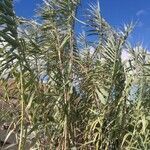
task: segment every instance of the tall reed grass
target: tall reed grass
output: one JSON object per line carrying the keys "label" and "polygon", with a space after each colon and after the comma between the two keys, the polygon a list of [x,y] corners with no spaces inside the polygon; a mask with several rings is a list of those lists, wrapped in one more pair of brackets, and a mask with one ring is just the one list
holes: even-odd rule
{"label": "tall reed grass", "polygon": [[[113,29],[105,20],[101,15],[99,4],[97,6],[91,5],[88,12],[85,33],[78,36],[75,30],[76,21],[82,22],[77,19],[78,6],[81,4],[78,0],[44,0],[42,5],[38,10],[38,15],[40,22],[17,17],[14,12],[12,0],[0,0],[0,72],[1,76],[0,93],[0,101],[1,105],[0,116],[0,124],[8,124],[7,132],[5,138],[1,147],[13,149],[13,145],[6,143],[12,135],[15,135],[15,145],[18,150],[30,149],[47,150],[51,149],[64,150],[78,149],[85,150],[138,150],[150,150],[150,59],[149,52],[141,46],[134,47],[129,44],[128,37],[134,26],[133,24],[127,25],[120,31]],[[122,52],[126,50],[129,56],[126,60],[122,59]],[[95,36],[95,41],[91,40],[93,35]]]}

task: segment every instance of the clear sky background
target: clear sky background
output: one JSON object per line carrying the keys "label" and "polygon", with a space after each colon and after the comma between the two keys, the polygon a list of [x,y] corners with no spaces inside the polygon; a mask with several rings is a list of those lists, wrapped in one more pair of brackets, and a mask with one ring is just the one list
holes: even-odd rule
{"label": "clear sky background", "polygon": [[[138,21],[138,22],[129,40],[133,43],[142,42],[144,47],[150,49],[150,0],[100,0],[102,15],[106,20],[108,23],[114,27],[119,28],[123,27],[124,22],[125,23],[130,23],[131,21],[135,22]],[[15,9],[16,13],[18,16],[22,16],[28,18],[33,18],[35,14],[35,10],[39,4],[40,6],[42,2],[42,0],[15,0]],[[81,16],[85,14],[85,10],[88,6],[88,4],[97,2],[97,0],[81,0],[81,5],[79,8],[79,19],[81,19]]]}

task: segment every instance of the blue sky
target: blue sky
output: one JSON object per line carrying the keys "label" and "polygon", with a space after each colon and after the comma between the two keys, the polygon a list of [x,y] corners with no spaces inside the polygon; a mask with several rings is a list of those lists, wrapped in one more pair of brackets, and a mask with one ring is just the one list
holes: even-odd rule
{"label": "blue sky", "polygon": [[[101,9],[103,17],[113,26],[117,28],[121,28],[122,27],[124,23],[129,23],[132,21],[136,22],[137,20],[138,22],[138,23],[132,34],[130,38],[130,41],[133,43],[139,42],[143,42],[143,45],[148,48],[150,48],[150,42],[149,38],[150,32],[150,0],[100,0]],[[32,18],[35,14],[35,10],[37,7],[38,4],[39,6],[42,2],[42,0],[15,0],[15,10],[17,15],[29,18]],[[79,8],[79,14],[80,16],[84,15],[85,11],[85,10],[88,6],[89,3],[94,3],[98,0],[82,0],[82,4]]]}

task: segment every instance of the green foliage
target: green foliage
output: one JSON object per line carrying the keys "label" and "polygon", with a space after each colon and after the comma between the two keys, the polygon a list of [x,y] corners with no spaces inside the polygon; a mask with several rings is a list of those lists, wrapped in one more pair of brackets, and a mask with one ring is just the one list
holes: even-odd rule
{"label": "green foliage", "polygon": [[[38,12],[40,23],[33,20],[27,20],[23,18],[18,18],[13,11],[13,4],[12,0],[2,0],[0,3],[0,69],[1,78],[0,91],[1,92],[0,107],[2,106],[0,118],[1,123],[7,122],[9,126],[6,137],[2,146],[4,148],[7,140],[14,132],[16,136],[16,145],[19,150],[24,149],[57,149],[61,150],[78,149],[114,150],[119,149],[142,149],[146,150],[150,149],[150,101],[150,73],[150,58],[149,53],[140,45],[133,48],[128,42],[127,38],[133,28],[133,24],[125,26],[122,31],[117,31],[108,24],[100,14],[100,6],[91,6],[86,22],[87,30],[84,35],[76,36],[75,28],[76,18],[79,2],[78,0],[44,0],[42,5]],[[124,61],[121,54],[126,50],[130,58]],[[90,37],[95,35],[95,41],[89,41]]]}

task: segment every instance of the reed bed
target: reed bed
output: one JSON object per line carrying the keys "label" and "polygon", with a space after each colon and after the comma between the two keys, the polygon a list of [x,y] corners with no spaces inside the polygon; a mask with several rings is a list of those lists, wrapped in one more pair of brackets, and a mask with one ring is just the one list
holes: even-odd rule
{"label": "reed bed", "polygon": [[[128,38],[134,27],[133,23],[124,26],[122,30],[118,30],[111,27],[101,15],[99,3],[96,5],[91,5],[86,18],[86,22],[80,21],[77,17],[79,7],[83,3],[77,0],[44,0],[37,12],[38,16],[38,21],[34,20],[29,20],[16,16],[14,10],[12,0],[0,0],[0,74],[1,78],[0,85],[0,116],[1,130],[6,132],[0,136],[2,149],[13,149],[23,150],[27,149],[36,150],[131,150],[150,150],[150,59],[149,52],[140,45],[133,46],[129,43]],[[77,21],[84,25],[85,29],[84,34],[77,35],[76,26]],[[128,58],[124,59],[122,55],[123,51],[128,54]],[[11,136],[15,136],[15,141],[11,141]],[[93,35],[96,40],[92,40]]]}

